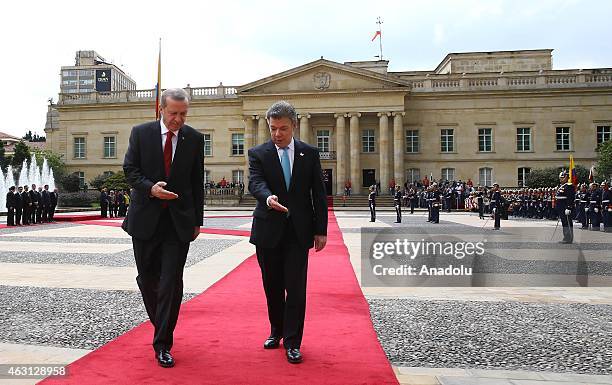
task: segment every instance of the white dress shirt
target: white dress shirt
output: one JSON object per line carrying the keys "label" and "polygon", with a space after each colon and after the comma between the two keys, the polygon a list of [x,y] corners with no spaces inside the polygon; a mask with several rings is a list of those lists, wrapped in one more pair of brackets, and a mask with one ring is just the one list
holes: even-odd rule
{"label": "white dress shirt", "polygon": [[[161,133],[161,137],[162,153],[163,153],[167,136],[168,130],[163,121],[163,116],[161,120],[160,118]],[[176,131],[172,137],[172,158],[173,160],[176,149],[178,141],[178,135],[179,131]]]}

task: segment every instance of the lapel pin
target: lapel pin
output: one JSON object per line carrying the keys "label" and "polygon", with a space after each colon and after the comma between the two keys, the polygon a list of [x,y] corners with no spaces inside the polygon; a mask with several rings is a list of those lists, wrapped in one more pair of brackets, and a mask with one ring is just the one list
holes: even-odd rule
{"label": "lapel pin", "polygon": [[304,153],[301,152],[299,155],[302,156],[304,156]]}

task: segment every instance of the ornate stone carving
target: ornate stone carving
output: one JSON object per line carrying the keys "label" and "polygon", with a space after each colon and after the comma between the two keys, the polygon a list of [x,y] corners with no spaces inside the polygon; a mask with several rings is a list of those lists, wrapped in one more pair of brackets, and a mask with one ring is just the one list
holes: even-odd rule
{"label": "ornate stone carving", "polygon": [[314,84],[315,88],[319,90],[325,90],[329,88],[330,84],[331,76],[329,73],[325,72],[318,72],[313,76]]}

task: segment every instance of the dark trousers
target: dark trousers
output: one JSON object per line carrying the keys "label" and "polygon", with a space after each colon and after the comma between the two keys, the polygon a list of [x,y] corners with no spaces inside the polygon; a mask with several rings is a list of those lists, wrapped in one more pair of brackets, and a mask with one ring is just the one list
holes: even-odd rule
{"label": "dark trousers", "polygon": [[43,207],[41,203],[40,202],[36,209],[36,223],[40,223],[42,222],[43,212]]}
{"label": "dark trousers", "polygon": [[439,217],[440,209],[439,204],[437,205],[432,205],[431,212],[431,222],[434,223],[439,223]]}
{"label": "dark trousers", "polygon": [[306,303],[306,293],[308,254],[308,250],[299,245],[294,227],[289,220],[286,227],[284,225],[284,232],[278,245],[273,248],[256,247],[257,259],[261,269],[263,285],[266,297],[269,321],[271,326],[270,335],[284,338],[283,344],[286,349],[295,348],[300,348],[303,334]]}
{"label": "dark trousers", "polygon": [[399,203],[395,205],[396,217],[396,222],[401,223],[402,215],[401,209],[401,205]]}
{"label": "dark trousers", "polygon": [[102,204],[101,205],[101,215],[103,218],[107,218],[108,216],[108,204],[104,203]]}
{"label": "dark trousers", "polygon": [[136,279],[141,292],[147,313],[155,329],[153,341],[153,346],[156,352],[163,349],[170,350],[173,344],[173,334],[177,321],[183,294],[183,271],[190,243],[180,241],[177,235],[168,210],[164,210],[158,223],[155,235],[149,240],[132,239],[138,275]]}
{"label": "dark trousers", "polygon": [[414,210],[417,202],[415,201],[417,200],[411,199],[410,202],[410,213],[413,214],[414,214]]}
{"label": "dark trousers", "polygon": [[371,216],[371,220],[369,221],[374,222],[376,219],[376,210],[375,205],[370,203],[369,206]]}
{"label": "dark trousers", "polygon": [[564,208],[563,210],[558,212],[559,217],[561,221],[563,230],[563,241],[568,242],[573,242],[573,221],[572,221],[570,216],[565,215]]}
{"label": "dark trousers", "polygon": [[17,207],[15,210],[15,225],[21,225],[22,214],[23,210],[22,208]]}
{"label": "dark trousers", "polygon": [[484,204],[481,202],[479,202],[478,205],[479,218],[484,218]]}
{"label": "dark trousers", "polygon": [[9,207],[7,213],[7,226],[14,226],[15,224],[15,208],[13,207]]}
{"label": "dark trousers", "polygon": [[49,221],[54,221],[54,216],[56,208],[56,206],[52,205],[51,207],[50,205],[49,216]]}
{"label": "dark trousers", "polygon": [[500,207],[496,207],[494,210],[494,228],[500,228],[501,213],[501,209]]}
{"label": "dark trousers", "polygon": [[608,232],[612,232],[612,212],[608,211],[604,205],[602,217],[603,216],[604,231]]}
{"label": "dark trousers", "polygon": [[48,205],[43,205],[42,208],[42,222],[49,222],[50,218],[49,216],[50,206]]}
{"label": "dark trousers", "polygon": [[22,212],[22,223],[23,225],[27,225],[30,224],[30,213],[31,211],[30,206],[24,205]]}
{"label": "dark trousers", "polygon": [[31,207],[29,209],[29,215],[30,215],[29,219],[29,223],[34,224],[39,222],[36,219],[36,214],[38,210],[38,205],[34,203],[33,203]]}

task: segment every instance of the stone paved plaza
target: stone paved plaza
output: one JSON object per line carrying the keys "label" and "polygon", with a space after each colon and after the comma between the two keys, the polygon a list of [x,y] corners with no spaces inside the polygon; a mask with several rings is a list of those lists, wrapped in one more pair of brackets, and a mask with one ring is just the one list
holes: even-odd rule
{"label": "stone paved plaza", "polygon": [[[401,384],[501,384],[505,385],[558,384],[612,384],[612,288],[605,286],[612,271],[612,238],[610,234],[576,231],[577,246],[560,249],[550,241],[553,233],[560,238],[560,229],[555,230],[555,221],[503,220],[501,232],[491,232],[492,222],[479,220],[477,214],[442,213],[440,225],[428,224],[422,212],[405,214],[402,224],[394,224],[395,214],[388,211],[379,211],[376,223],[370,223],[366,211],[347,211],[335,212],[357,276],[361,283],[361,228],[380,228],[399,233],[417,228],[427,235],[451,234],[462,239],[487,239],[494,248],[477,267],[492,274],[491,286],[483,287],[361,287],[371,307],[373,325]],[[0,229],[0,330],[0,363],[70,363],[147,319],[135,279],[136,273],[129,236],[116,226],[117,220],[108,219],[95,224],[61,223],[28,227]],[[255,252],[245,236],[203,233],[191,246],[185,271],[185,301],[204,291]],[[206,211],[205,228],[249,231],[250,211]],[[566,279],[569,287],[535,287],[524,283],[543,282],[551,276]],[[0,384],[31,384],[38,380],[0,380]],[[579,287],[579,272],[588,272],[588,287]],[[509,276],[513,277],[513,287],[501,286]]]}

